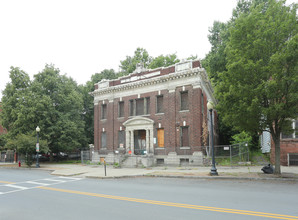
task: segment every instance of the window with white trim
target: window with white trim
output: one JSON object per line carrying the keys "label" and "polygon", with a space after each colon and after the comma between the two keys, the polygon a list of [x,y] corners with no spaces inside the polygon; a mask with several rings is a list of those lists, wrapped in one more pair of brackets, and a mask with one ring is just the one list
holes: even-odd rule
{"label": "window with white trim", "polygon": [[291,120],[291,121],[290,125],[293,130],[291,131],[293,132],[282,132],[281,137],[283,139],[297,139],[298,137],[297,131],[298,129],[298,119],[294,120]]}

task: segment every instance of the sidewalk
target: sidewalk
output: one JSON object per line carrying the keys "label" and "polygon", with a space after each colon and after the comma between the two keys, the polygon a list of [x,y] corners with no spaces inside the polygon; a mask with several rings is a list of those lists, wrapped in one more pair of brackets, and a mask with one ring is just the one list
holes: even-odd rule
{"label": "sidewalk", "polygon": [[[45,164],[41,163],[39,168],[35,168],[34,164],[31,169],[47,170],[51,172],[52,175],[65,176],[72,176],[84,178],[113,178],[136,177],[144,176],[147,177],[166,177],[185,178],[222,179],[234,179],[257,180],[285,180],[298,181],[298,166],[286,167],[287,166],[281,167],[282,172],[281,177],[273,174],[264,174],[261,170],[262,166],[241,166],[235,167],[221,166],[217,167],[218,176],[210,176],[210,167],[164,167],[140,168],[115,168],[111,165],[107,165],[106,170],[106,177],[105,174],[104,165],[92,165],[70,164]],[[0,167],[10,167],[20,169],[27,169],[27,166],[23,166],[19,168],[17,164],[6,164],[0,163]]]}

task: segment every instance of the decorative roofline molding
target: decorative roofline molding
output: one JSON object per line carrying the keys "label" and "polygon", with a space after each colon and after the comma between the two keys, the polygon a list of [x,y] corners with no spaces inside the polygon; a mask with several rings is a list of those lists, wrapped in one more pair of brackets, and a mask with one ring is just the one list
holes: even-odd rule
{"label": "decorative roofline molding", "polygon": [[152,85],[161,83],[176,79],[188,77],[200,74],[202,79],[207,82],[209,82],[208,78],[206,78],[206,74],[204,69],[202,68],[195,68],[184,71],[178,72],[177,72],[166,75],[161,76],[142,80],[143,81],[138,81],[120,85],[114,86],[109,87],[101,89],[100,88],[90,93],[89,94],[93,96],[97,96],[103,94],[114,92],[114,91],[119,92],[119,91],[132,89],[140,87]]}

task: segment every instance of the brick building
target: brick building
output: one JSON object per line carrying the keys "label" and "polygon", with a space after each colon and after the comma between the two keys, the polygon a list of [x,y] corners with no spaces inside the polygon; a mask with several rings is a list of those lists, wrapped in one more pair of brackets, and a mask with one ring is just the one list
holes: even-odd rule
{"label": "brick building", "polygon": [[[202,164],[202,146],[208,144],[208,131],[209,112],[207,115],[207,101],[209,100],[216,104],[211,86],[205,71],[201,66],[199,60],[193,61],[184,61],[168,67],[148,70],[139,65],[134,73],[114,80],[103,80],[95,85],[95,91],[90,94],[94,96],[94,146],[93,161],[97,161],[104,158],[109,163],[114,163],[116,162],[134,166],[141,164],[145,166],[149,166],[160,163],[178,165],[184,162],[189,164],[198,165]],[[214,111],[214,123],[216,126],[216,112]]]}
{"label": "brick building", "polygon": [[[280,162],[282,166],[298,165],[298,136],[297,132],[298,126],[298,119],[294,120],[293,119],[291,125],[294,131],[290,134],[281,134],[280,145]],[[272,145],[270,158],[272,163],[274,163],[275,159],[275,148],[273,140],[271,140],[271,145]]]}

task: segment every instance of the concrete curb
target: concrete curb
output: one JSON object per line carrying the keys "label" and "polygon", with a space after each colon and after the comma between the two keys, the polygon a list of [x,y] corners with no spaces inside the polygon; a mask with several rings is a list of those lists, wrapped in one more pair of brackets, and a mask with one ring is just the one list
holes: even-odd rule
{"label": "concrete curb", "polygon": [[[264,178],[244,177],[238,177],[218,176],[187,176],[179,175],[181,176],[175,175],[163,175],[145,174],[141,174],[139,175],[133,175],[113,176],[84,176],[84,178],[97,179],[107,179],[136,178],[140,177],[155,178],[173,178],[192,179],[197,179],[216,180],[240,180],[259,181],[277,181],[294,182],[298,182],[298,179],[288,178]],[[65,175],[60,175],[63,176],[67,176]],[[77,175],[73,175],[71,176],[75,176]]]}
{"label": "concrete curb", "polygon": [[238,177],[220,176],[177,176],[173,175],[169,176],[165,175],[146,175],[144,176],[151,177],[160,177],[169,178],[173,178],[198,179],[217,180],[215,179],[222,180],[245,180],[262,181],[291,181],[298,182],[298,179],[290,178],[264,178],[246,177]]}
{"label": "concrete curb", "polygon": [[[90,176],[88,175],[88,171],[85,172],[83,171],[79,173],[72,173],[71,170],[68,174],[62,173],[59,174],[59,169],[55,169],[54,167],[44,168],[39,168],[33,167],[29,168],[25,167],[4,166],[0,166],[0,168],[4,168],[24,170],[35,170],[51,172],[51,175],[57,176],[74,177],[82,178],[99,179],[110,179],[133,178],[141,177],[162,178],[178,178],[189,179],[222,180],[234,180],[241,181],[239,180],[254,181],[269,181],[292,182],[298,182],[298,178],[284,177],[278,177],[274,178],[270,177],[247,177],[243,176],[239,177],[231,176],[199,176],[183,175],[183,172],[181,172],[181,175],[169,175],[165,173],[166,174],[154,174],[150,173],[144,174],[132,174],[128,175],[122,174],[124,175],[108,176]],[[159,172],[163,172],[161,171],[159,170]],[[57,173],[53,172],[57,171]],[[292,173],[290,174],[294,174],[296,173]]]}

